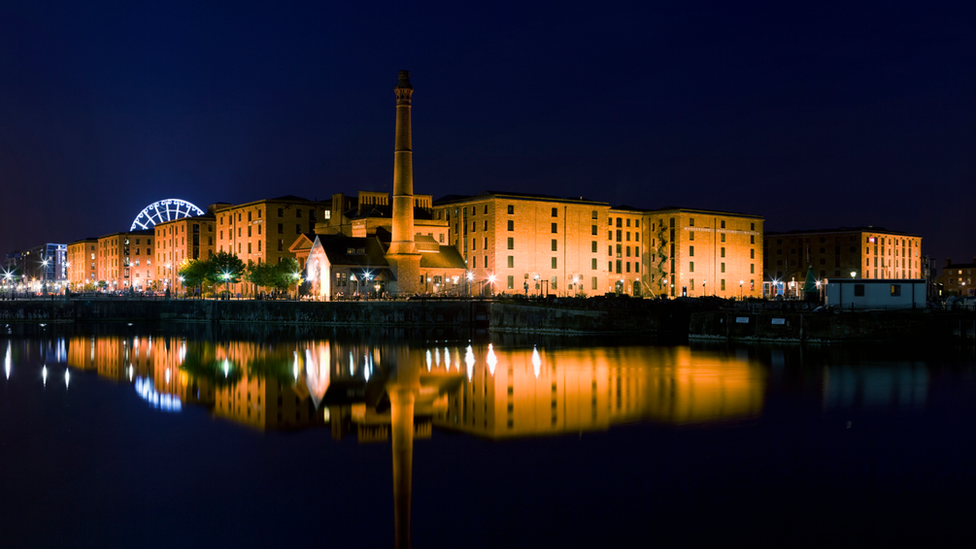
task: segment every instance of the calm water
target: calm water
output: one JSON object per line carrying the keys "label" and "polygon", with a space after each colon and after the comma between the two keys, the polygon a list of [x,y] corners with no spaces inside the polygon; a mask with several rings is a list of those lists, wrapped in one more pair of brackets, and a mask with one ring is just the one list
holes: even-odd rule
{"label": "calm water", "polygon": [[852,543],[969,547],[976,539],[970,524],[976,507],[976,364],[972,347],[935,350],[884,345],[852,347],[657,345],[630,340],[561,339],[438,333],[346,332],[276,329],[213,331],[206,327],[57,327],[5,327],[0,342],[4,363],[0,386],[0,547],[288,547],[308,543],[329,547],[388,547],[411,538],[415,547],[578,547],[633,546],[691,547],[717,543],[760,546],[846,546]]}

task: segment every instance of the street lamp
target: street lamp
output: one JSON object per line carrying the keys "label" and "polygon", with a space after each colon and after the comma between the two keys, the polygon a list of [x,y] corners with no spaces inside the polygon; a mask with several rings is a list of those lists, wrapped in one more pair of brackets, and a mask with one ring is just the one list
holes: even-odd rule
{"label": "street lamp", "polygon": [[852,279],[856,278],[856,271],[852,271],[851,270],[850,275]]}
{"label": "street lamp", "polygon": [[230,277],[231,279],[231,275],[225,271],[225,272],[222,273],[221,277],[224,281],[225,285],[225,290],[227,293],[227,297],[229,300],[229,286],[228,288]]}
{"label": "street lamp", "polygon": [[706,288],[707,280],[703,280],[703,285],[702,283],[703,289],[703,294],[701,295],[705,296],[706,294]]}

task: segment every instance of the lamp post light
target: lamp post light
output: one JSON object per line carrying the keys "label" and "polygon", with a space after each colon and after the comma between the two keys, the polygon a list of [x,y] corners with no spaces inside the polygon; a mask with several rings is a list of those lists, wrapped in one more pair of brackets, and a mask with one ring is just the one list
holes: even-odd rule
{"label": "lamp post light", "polygon": [[493,286],[495,284],[496,278],[494,274],[492,274],[488,276],[489,294],[493,295],[494,291]]}
{"label": "lamp post light", "polygon": [[468,297],[471,297],[471,285],[473,281],[474,277],[473,272],[469,271],[466,273],[467,289]]}
{"label": "lamp post light", "polygon": [[744,281],[742,280],[739,281],[740,291],[740,302],[743,298],[743,287]]}
{"label": "lamp post light", "polygon": [[706,288],[707,280],[703,280],[702,287],[703,285],[703,294],[701,295],[705,296],[706,294]]}
{"label": "lamp post light", "polygon": [[229,281],[231,277],[230,273],[224,272],[223,272],[221,276],[221,277],[224,281],[225,285],[225,291],[227,294],[227,299],[229,299]]}
{"label": "lamp post light", "polygon": [[852,271],[851,270],[850,275],[852,279],[856,278],[856,271]]}

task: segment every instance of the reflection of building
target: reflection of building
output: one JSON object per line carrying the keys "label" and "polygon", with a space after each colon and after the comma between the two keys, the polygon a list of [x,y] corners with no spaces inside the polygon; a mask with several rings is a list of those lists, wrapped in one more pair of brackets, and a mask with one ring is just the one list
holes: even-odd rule
{"label": "reflection of building", "polygon": [[952,264],[951,259],[947,259],[945,268],[943,269],[942,274],[937,277],[936,283],[940,285],[942,292],[940,297],[944,297],[952,295],[963,297],[976,295],[976,286],[974,286],[974,280],[976,280],[976,257],[973,263],[967,264]]}
{"label": "reflection of building", "polygon": [[215,248],[215,218],[212,214],[203,216],[181,218],[156,224],[153,228],[156,242],[155,259],[155,278],[161,286],[159,290],[174,288],[178,285],[179,268],[187,261],[199,259],[205,260],[212,256]]}
{"label": "reflection of building", "polygon": [[144,290],[152,284],[152,267],[154,230],[148,229],[110,234],[98,238],[97,249],[97,280],[106,282],[108,290],[120,291],[129,289]]}
{"label": "reflection of building", "polygon": [[794,231],[779,233],[767,233],[764,239],[766,283],[772,280],[785,284],[788,292],[792,281],[793,292],[798,296],[806,277],[808,270],[811,265],[818,280],[836,278],[891,279],[922,279],[921,237],[874,227],[855,227],[808,231]]}
{"label": "reflection of building", "polygon": [[927,399],[929,381],[927,369],[924,364],[913,364],[905,362],[901,365],[883,367],[873,364],[868,367],[828,367],[823,369],[824,383],[823,406],[828,409],[911,408],[924,406]]}
{"label": "reflection of building", "polygon": [[[307,391],[301,387],[300,366],[305,361],[294,348],[271,350],[252,342],[234,341],[216,345],[214,354],[218,378],[222,372],[225,377],[232,376],[235,381],[216,387],[213,414],[260,429],[298,429],[323,423],[323,415],[316,413]],[[292,373],[291,379],[283,379],[281,374],[286,371]]]}
{"label": "reflection of building", "polygon": [[434,360],[449,360],[463,369],[471,362],[467,383],[450,397],[448,413],[435,417],[435,426],[454,429],[495,438],[542,435],[606,429],[612,424],[642,420],[652,420],[673,423],[695,423],[755,416],[761,411],[765,384],[764,376],[758,365],[718,356],[692,352],[685,348],[597,348],[549,353],[525,349],[515,350],[481,349],[468,354],[449,349],[441,350]]}

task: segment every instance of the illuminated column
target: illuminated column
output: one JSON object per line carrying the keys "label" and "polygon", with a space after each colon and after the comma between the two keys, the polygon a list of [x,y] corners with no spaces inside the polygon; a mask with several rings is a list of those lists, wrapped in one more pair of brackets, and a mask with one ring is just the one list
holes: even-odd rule
{"label": "illuminated column", "polygon": [[392,242],[386,258],[395,267],[397,276],[397,291],[401,293],[415,293],[419,290],[420,256],[414,243],[414,206],[412,172],[411,101],[413,89],[410,83],[408,71],[400,71],[395,93],[397,100],[396,112],[395,157],[393,199]]}

